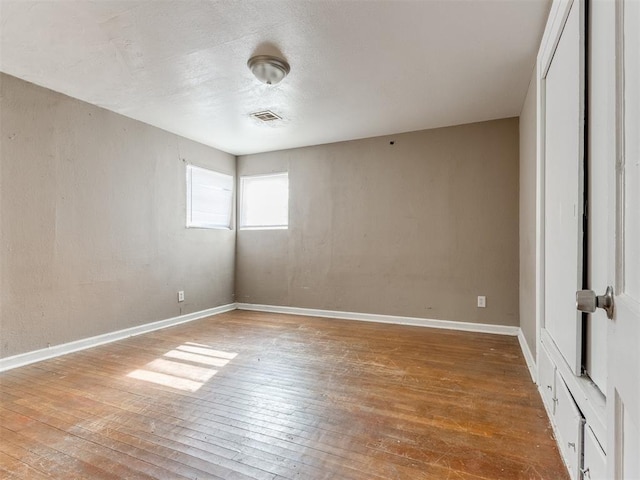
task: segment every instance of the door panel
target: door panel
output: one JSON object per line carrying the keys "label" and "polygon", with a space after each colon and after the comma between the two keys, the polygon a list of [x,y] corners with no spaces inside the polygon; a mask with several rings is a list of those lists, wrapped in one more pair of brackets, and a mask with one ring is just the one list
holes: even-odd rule
{"label": "door panel", "polygon": [[608,475],[614,479],[640,479],[640,357],[639,353],[640,337],[640,288],[638,284],[640,272],[640,200],[638,190],[640,186],[640,2],[636,0],[619,0],[616,4],[615,30],[616,34],[616,181],[614,186],[616,202],[611,215],[617,220],[612,236],[615,242],[615,312],[613,320],[609,322],[609,332],[608,427]]}
{"label": "door panel", "polygon": [[[615,33],[611,26],[615,24],[615,4],[611,2],[590,1],[589,42],[589,104],[588,127],[588,250],[588,288],[600,294],[606,291],[607,286],[613,284],[609,269],[610,232],[615,227],[609,218],[609,183],[615,176],[611,159],[615,150],[615,76]],[[584,361],[586,372],[604,395],[607,391],[607,338],[608,320],[604,310],[598,309],[587,317],[586,330],[586,351]]]}
{"label": "door panel", "polygon": [[640,58],[640,3],[636,0],[627,0],[623,3],[624,15],[624,37],[623,41],[624,59],[624,78],[623,82],[624,94],[624,169],[623,173],[624,207],[623,215],[624,219],[624,292],[636,301],[640,303],[640,234],[640,94],[640,74],[639,70]]}
{"label": "door panel", "polygon": [[572,479],[579,479],[579,471],[581,466],[583,425],[584,421],[565,383],[560,377],[556,377],[556,406],[554,418],[557,426],[557,438],[561,452],[569,470]]}
{"label": "door panel", "polygon": [[574,374],[581,375],[582,327],[581,315],[575,309],[575,291],[582,287],[582,226],[583,204],[584,116],[584,6],[582,1],[575,0],[571,7],[548,69],[544,75],[544,112],[545,117],[544,144],[545,193],[544,210],[545,225],[544,300],[544,327],[548,332]]}
{"label": "door panel", "polygon": [[595,436],[590,427],[586,424],[585,428],[584,439],[584,453],[583,480],[607,480],[606,469],[606,457]]}
{"label": "door panel", "polygon": [[549,415],[555,415],[556,386],[556,368],[549,356],[544,346],[541,346],[539,352],[538,379],[541,395],[548,411]]}

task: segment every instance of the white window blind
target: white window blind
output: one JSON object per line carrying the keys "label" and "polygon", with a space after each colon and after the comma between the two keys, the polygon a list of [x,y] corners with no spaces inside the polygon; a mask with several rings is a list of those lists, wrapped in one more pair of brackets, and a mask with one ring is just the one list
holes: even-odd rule
{"label": "white window blind", "polygon": [[233,189],[233,176],[223,174],[191,165],[187,165],[187,227],[202,228],[230,228],[231,224]]}
{"label": "white window blind", "polygon": [[241,177],[240,228],[267,229],[288,228],[288,212],[289,194],[288,173],[279,173],[278,174],[247,176]]}

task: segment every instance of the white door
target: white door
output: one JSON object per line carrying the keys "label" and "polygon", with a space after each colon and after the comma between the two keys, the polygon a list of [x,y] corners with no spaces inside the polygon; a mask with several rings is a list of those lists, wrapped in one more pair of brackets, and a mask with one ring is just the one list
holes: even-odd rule
{"label": "white door", "polygon": [[[613,242],[611,233],[615,225],[611,219],[609,201],[615,178],[615,131],[615,2],[596,0],[590,2],[590,19],[588,27],[589,51],[588,95],[589,99],[587,162],[588,166],[588,249],[587,262],[588,278],[585,286],[599,294],[604,293],[609,285],[614,285],[609,255]],[[585,354],[584,363],[587,374],[595,383],[603,394],[607,394],[607,351],[608,321],[606,312],[600,308],[586,317]],[[606,413],[602,411],[602,420],[604,425]],[[606,443],[602,435],[599,440]]]}
{"label": "white door", "polygon": [[[544,260],[540,274],[542,320],[541,338],[552,354],[557,351],[554,362],[565,365],[563,374],[589,423],[593,421],[598,443],[606,450],[606,479],[611,480],[640,480],[640,0],[589,0],[589,34],[588,109],[584,112],[576,100],[575,91],[584,99],[584,82],[574,72],[583,71],[580,30],[583,4],[580,0],[558,0],[553,6],[538,63],[541,80],[539,92],[541,177],[541,256]],[[583,111],[589,118],[587,134],[589,219],[587,250],[584,258],[587,265],[586,285],[602,296],[608,284],[613,286],[615,306],[611,320],[599,309],[588,317],[585,350],[587,358],[581,359],[582,346],[581,319],[569,311],[575,307],[572,286],[579,290],[582,282],[581,187],[584,183],[580,145]],[[579,381],[582,363],[607,397],[602,417],[593,398],[588,396],[587,382]]]}
{"label": "white door", "polygon": [[543,337],[559,351],[573,374],[580,375],[582,363],[582,316],[575,308],[575,291],[582,288],[583,276],[584,122],[585,95],[584,84],[585,58],[584,1],[574,0],[567,10],[555,9],[557,26],[553,37],[546,42],[546,51],[541,52],[542,63],[540,67],[542,81],[541,85],[543,103],[540,107],[545,120],[542,147],[544,151],[544,246],[544,314]]}
{"label": "white door", "polygon": [[607,425],[608,429],[607,450],[608,477],[617,480],[640,480],[640,246],[640,0],[617,0],[616,5],[614,30],[616,38],[615,58],[616,64],[616,136],[615,167],[615,184],[611,186],[611,191],[615,192],[610,203],[612,252],[610,264],[613,275],[615,294],[615,317],[609,321],[608,356]]}

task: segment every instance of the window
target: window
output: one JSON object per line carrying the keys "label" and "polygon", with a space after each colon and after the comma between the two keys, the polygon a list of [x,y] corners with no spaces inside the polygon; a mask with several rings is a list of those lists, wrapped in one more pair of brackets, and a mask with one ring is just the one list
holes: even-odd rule
{"label": "window", "polygon": [[248,176],[241,176],[240,227],[258,229],[286,229],[288,225],[288,173],[280,173],[276,174]]}
{"label": "window", "polygon": [[233,176],[219,173],[191,165],[187,165],[187,227],[206,228],[231,228],[231,223],[233,188]]}

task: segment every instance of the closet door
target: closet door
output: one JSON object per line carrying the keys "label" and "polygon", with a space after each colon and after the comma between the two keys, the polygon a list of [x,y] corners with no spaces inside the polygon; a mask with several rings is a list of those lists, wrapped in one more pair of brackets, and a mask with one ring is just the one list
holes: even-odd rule
{"label": "closet door", "polygon": [[614,226],[608,230],[613,248],[609,263],[613,276],[614,302],[613,317],[608,322],[608,364],[607,420],[608,428],[607,455],[608,479],[640,479],[640,239],[640,0],[620,0],[615,3],[616,12],[614,29],[616,33],[616,142],[615,155],[608,161],[615,166],[615,182],[611,187],[613,201],[609,204]]}
{"label": "closet door", "polygon": [[552,30],[555,37],[547,39],[540,58],[541,84],[542,146],[544,181],[544,312],[543,337],[551,340],[575,375],[581,375],[582,357],[582,317],[575,307],[575,291],[582,288],[583,264],[584,163],[585,63],[585,24],[584,1],[572,0],[568,9],[556,9],[558,26]]}

